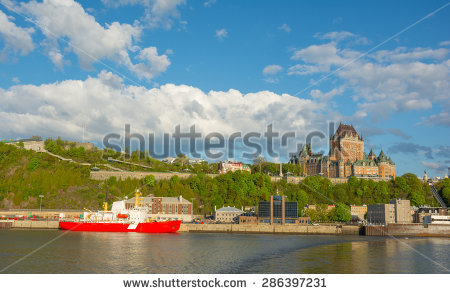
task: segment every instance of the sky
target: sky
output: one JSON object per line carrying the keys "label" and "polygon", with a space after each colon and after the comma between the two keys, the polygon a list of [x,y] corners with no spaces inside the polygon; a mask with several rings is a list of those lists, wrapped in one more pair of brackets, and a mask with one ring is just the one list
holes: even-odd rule
{"label": "sky", "polygon": [[[382,150],[395,161],[398,175],[411,172],[421,176],[425,169],[430,176],[444,176],[450,165],[450,58],[450,1],[341,1],[129,0],[75,1],[69,0],[25,1],[0,0],[0,139],[28,138],[33,135],[93,142],[101,148],[105,136],[112,133],[124,134],[125,125],[129,124],[132,132],[142,134],[146,139],[151,132],[160,146],[163,133],[173,134],[178,124],[182,132],[188,132],[193,124],[203,140],[208,134],[218,133],[228,138],[234,133],[249,134],[266,132],[269,125],[281,135],[293,131],[295,135],[284,147],[275,139],[276,155],[263,148],[263,155],[275,162],[287,162],[290,154],[314,131],[328,135],[330,122],[352,124],[364,139],[366,153],[372,148],[377,155]],[[328,153],[328,139],[316,137],[312,140],[313,150]],[[220,158],[244,160],[242,138],[237,140],[237,152]],[[199,155],[206,158],[201,145]]]}

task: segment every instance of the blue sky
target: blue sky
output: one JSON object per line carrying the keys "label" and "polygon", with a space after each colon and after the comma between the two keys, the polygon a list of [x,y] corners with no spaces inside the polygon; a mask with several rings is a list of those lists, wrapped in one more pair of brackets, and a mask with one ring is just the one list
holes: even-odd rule
{"label": "blue sky", "polygon": [[[279,132],[294,131],[297,138],[273,161],[286,161],[289,152],[312,131],[318,130],[327,134],[328,121],[352,123],[364,138],[367,152],[372,148],[378,154],[382,148],[396,163],[398,175],[411,171],[421,176],[425,168],[432,175],[443,176],[450,164],[450,78],[450,5],[445,1],[187,1],[180,0],[24,1],[0,0],[0,118],[3,123],[0,138],[20,138],[36,135],[80,140],[86,124],[85,138],[100,145],[104,135],[113,132],[123,133],[124,125],[130,123],[134,132],[172,133],[178,123],[186,132],[193,123],[202,134],[219,131],[226,137],[235,132],[264,132],[269,123]],[[328,150],[327,139],[313,142],[314,150]]]}

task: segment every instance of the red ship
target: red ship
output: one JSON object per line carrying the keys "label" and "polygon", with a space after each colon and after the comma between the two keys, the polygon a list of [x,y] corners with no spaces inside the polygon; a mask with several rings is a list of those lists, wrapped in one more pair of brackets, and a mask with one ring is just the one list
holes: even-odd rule
{"label": "red ship", "polygon": [[114,202],[111,211],[107,211],[107,202],[105,202],[103,211],[85,213],[83,220],[75,221],[68,219],[61,218],[59,222],[59,228],[63,230],[82,231],[107,232],[127,232],[150,233],[174,233],[178,231],[182,220],[160,221],[153,221],[149,213],[149,209],[140,205],[140,193],[137,189],[134,208],[130,209],[126,209],[124,200]]}

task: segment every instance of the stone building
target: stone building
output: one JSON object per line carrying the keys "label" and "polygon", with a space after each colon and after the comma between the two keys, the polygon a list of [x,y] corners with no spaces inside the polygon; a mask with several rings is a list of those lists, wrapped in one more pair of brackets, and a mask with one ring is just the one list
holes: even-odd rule
{"label": "stone building", "polygon": [[233,223],[238,222],[238,218],[245,213],[244,211],[234,207],[228,207],[230,206],[226,207],[223,207],[219,209],[215,210],[214,215],[215,220],[219,222],[226,223]]}
{"label": "stone building", "polygon": [[362,220],[364,220],[367,212],[367,205],[352,205],[350,206],[351,214],[353,219]]}
{"label": "stone building", "polygon": [[395,178],[395,164],[389,156],[388,158],[382,150],[377,158],[371,149],[369,154],[364,153],[364,140],[351,125],[340,124],[336,132],[330,139],[330,150],[328,156],[319,153],[314,155],[310,145],[304,145],[302,150],[298,154],[291,157],[290,163],[299,164],[302,168],[304,176],[310,176],[319,175],[332,178],[346,178],[352,176],[363,178]]}
{"label": "stone building", "polygon": [[383,224],[398,223],[402,224],[408,223],[412,223],[412,217],[410,211],[410,200],[394,199],[388,204],[382,204],[368,205],[367,210],[367,222],[371,224]]}

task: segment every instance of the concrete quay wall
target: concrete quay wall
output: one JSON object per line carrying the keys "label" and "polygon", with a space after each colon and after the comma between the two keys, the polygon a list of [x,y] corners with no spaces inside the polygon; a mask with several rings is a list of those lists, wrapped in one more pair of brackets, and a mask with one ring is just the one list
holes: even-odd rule
{"label": "concrete quay wall", "polygon": [[365,226],[365,235],[368,236],[427,236],[446,237],[450,237],[450,225],[430,224],[427,226],[420,224],[390,224],[386,226]]}
{"label": "concrete quay wall", "polygon": [[294,225],[272,225],[264,224],[254,225],[232,224],[181,224],[179,232],[214,232],[221,233],[219,232],[238,233],[275,233],[298,234],[359,234],[359,227],[348,228],[346,227],[328,226]]}
{"label": "concrete quay wall", "polygon": [[59,225],[59,221],[41,221],[21,220],[14,220],[13,225],[12,223],[12,228],[33,229],[58,229]]}
{"label": "concrete quay wall", "polygon": [[85,212],[81,210],[80,211],[74,210],[66,211],[68,210],[43,210],[41,211],[37,209],[32,209],[28,210],[24,209],[15,209],[13,210],[0,210],[0,217],[10,217],[19,216],[19,215],[27,217],[30,212],[34,215],[41,218],[58,218],[60,213],[64,213],[66,218],[67,217],[71,218],[78,217]]}

